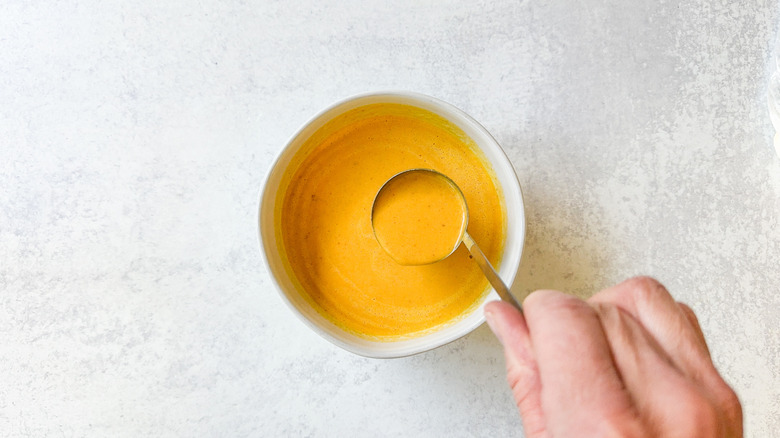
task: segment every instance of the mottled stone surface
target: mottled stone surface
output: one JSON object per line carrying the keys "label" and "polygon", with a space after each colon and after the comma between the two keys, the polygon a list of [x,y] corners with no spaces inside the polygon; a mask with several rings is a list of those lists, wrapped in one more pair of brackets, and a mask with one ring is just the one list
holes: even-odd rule
{"label": "mottled stone surface", "polygon": [[323,107],[352,94],[385,89],[408,89],[442,98],[469,112],[495,135],[516,167],[527,204],[528,234],[520,275],[513,289],[520,298],[536,288],[558,288],[584,296],[636,273],[656,276],[698,313],[718,367],[743,400],[747,437],[770,437],[780,428],[780,160],[774,155],[765,95],[779,15],[776,1],[443,1],[432,7],[421,2],[117,1],[65,1],[57,2],[4,2],[0,27],[0,436],[520,436],[520,422],[505,384],[500,347],[486,327],[440,349],[406,359],[382,361],[352,356],[312,334],[283,304],[261,262],[256,226],[259,189],[273,158],[296,129]]}

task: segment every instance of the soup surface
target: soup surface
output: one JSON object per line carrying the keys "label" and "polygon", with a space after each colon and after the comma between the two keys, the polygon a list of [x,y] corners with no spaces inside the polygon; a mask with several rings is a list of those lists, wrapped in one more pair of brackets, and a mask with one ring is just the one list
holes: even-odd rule
{"label": "soup surface", "polygon": [[470,213],[468,231],[493,264],[499,264],[503,248],[506,220],[502,196],[490,166],[470,139],[457,128],[437,115],[415,107],[395,104],[375,104],[356,108],[337,117],[314,133],[293,159],[283,179],[283,198],[278,216],[288,266],[304,296],[322,315],[346,330],[367,338],[390,341],[421,335],[453,322],[475,308],[488,289],[487,281],[462,244],[449,258],[429,265],[405,266],[396,262],[379,246],[371,226],[371,208],[377,192],[390,177],[402,171],[415,168],[434,169],[450,177],[463,192]]}

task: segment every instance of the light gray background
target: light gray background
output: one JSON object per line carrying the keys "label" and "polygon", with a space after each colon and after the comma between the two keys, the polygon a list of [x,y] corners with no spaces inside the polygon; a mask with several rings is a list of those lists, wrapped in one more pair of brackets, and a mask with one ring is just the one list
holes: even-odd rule
{"label": "light gray background", "polygon": [[410,358],[383,361],[360,358],[335,348],[308,330],[283,304],[262,264],[257,237],[257,205],[261,184],[275,155],[299,126],[333,101],[367,91],[406,88],[451,102],[481,121],[505,148],[517,171],[527,202],[528,236],[515,292],[520,298],[536,288],[558,288],[584,296],[633,274],[653,274],[698,312],[718,368],[742,398],[748,437],[778,436],[780,420],[780,160],[774,155],[765,95],[779,14],[776,2],[692,1],[307,1],[212,1],[117,1],[1,2],[0,32],[0,434],[14,436],[520,436],[521,424],[504,381],[502,352],[486,326],[443,348]]}

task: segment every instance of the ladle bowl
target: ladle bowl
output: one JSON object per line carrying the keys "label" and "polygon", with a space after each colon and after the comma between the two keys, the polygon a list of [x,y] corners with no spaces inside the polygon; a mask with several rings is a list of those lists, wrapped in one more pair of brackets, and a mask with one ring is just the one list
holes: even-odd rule
{"label": "ladle bowl", "polygon": [[[424,265],[438,262],[450,256],[463,243],[501,299],[522,310],[518,303],[467,230],[469,213],[467,202],[463,193],[454,181],[442,173],[432,169],[409,169],[393,176],[381,186],[374,199],[371,211],[372,229],[380,245],[394,260],[403,265]],[[422,245],[424,241],[432,244]]]}

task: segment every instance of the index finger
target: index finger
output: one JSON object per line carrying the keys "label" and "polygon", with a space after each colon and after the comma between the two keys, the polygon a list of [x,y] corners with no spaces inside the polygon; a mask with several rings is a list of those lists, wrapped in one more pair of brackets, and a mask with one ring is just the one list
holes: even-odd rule
{"label": "index finger", "polygon": [[[556,291],[543,290],[532,293],[524,302],[524,312],[539,370],[542,389],[541,399],[547,422],[553,436],[603,436],[606,428],[623,428],[611,431],[630,436],[640,426],[636,411],[612,359],[609,346],[598,315],[592,307],[583,301]],[[605,425],[605,419],[609,419],[613,423]]]}

